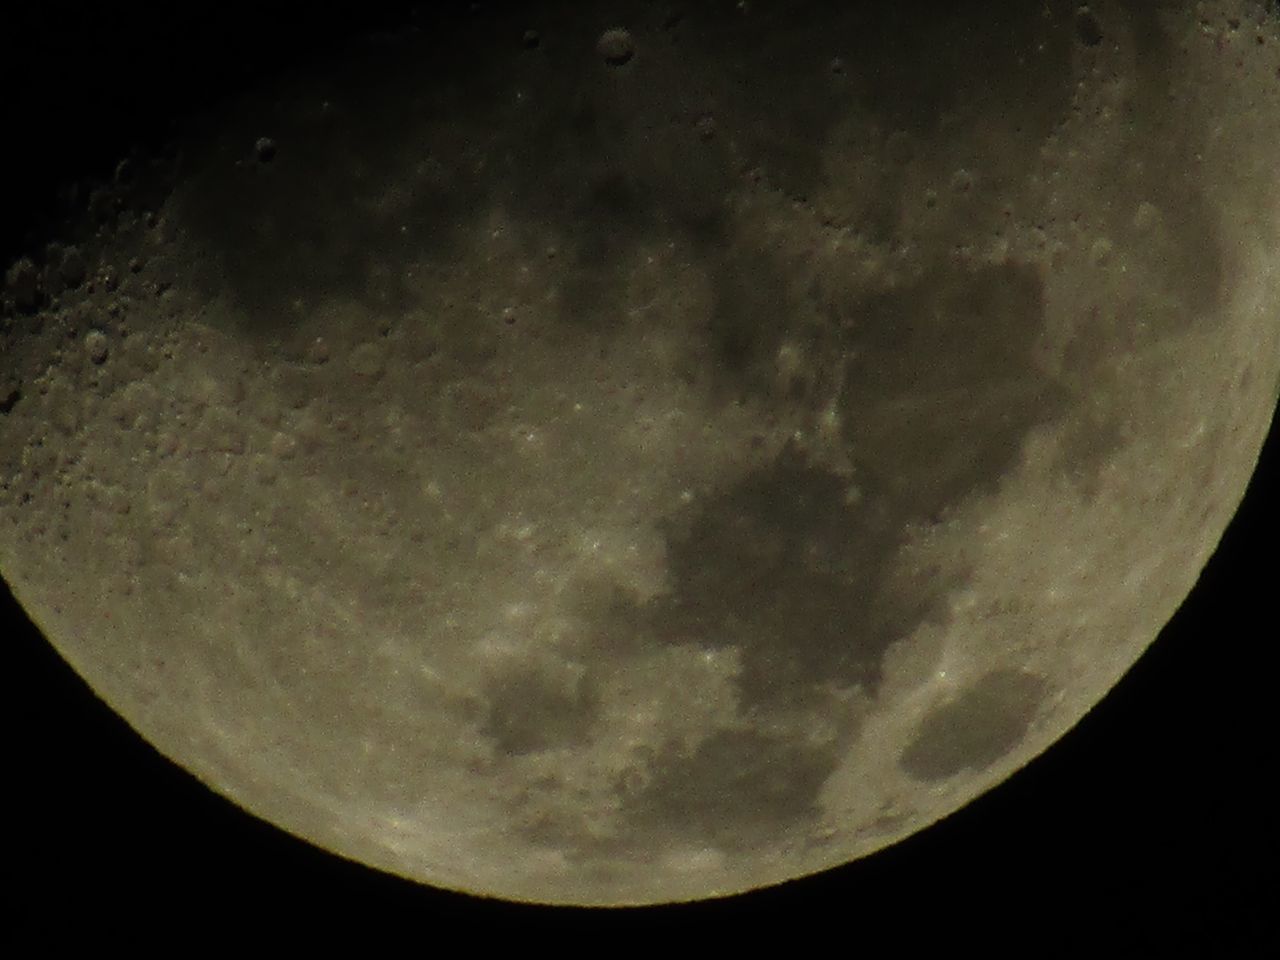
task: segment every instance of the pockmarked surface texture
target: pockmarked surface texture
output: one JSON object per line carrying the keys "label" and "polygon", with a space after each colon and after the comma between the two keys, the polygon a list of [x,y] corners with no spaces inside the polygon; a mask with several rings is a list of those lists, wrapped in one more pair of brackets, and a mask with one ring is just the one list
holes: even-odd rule
{"label": "pockmarked surface texture", "polygon": [[379,39],[377,50],[275,84],[185,125],[173,150],[121,168],[60,242],[6,267],[0,335],[0,570],[53,645],[157,749],[248,810],[328,850],[428,884],[518,900],[629,905],[728,895],[822,870],[874,852],[936,821],[1015,772],[1077,722],[1139,656],[1186,596],[1240,501],[1280,393],[1280,25],[1266,4],[1245,2],[848,3],[697,4],[678,16],[644,3],[541,3]]}

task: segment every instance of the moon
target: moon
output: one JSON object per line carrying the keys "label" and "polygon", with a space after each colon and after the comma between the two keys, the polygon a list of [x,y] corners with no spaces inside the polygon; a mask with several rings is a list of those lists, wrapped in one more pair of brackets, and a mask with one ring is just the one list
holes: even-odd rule
{"label": "moon", "polygon": [[46,244],[15,257],[6,272],[0,461],[0,571],[61,657],[149,744],[237,806],[334,854],[439,888],[542,904],[655,904],[727,896],[830,870],[891,847],[969,804],[1061,739],[1122,679],[1191,591],[1238,507],[1263,446],[1280,383],[1277,29],[1260,4],[1220,2],[1211,16],[1137,3],[986,5],[924,19],[912,5],[852,9],[755,3],[674,16],[639,4],[576,14],[557,4],[459,19],[447,13],[284,72],[187,118],[163,147],[125,160]]}

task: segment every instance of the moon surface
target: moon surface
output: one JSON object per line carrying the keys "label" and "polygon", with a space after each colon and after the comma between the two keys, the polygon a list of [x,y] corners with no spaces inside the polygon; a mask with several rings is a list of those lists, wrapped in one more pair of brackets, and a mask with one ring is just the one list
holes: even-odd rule
{"label": "moon surface", "polygon": [[186,120],[171,149],[126,160],[58,239],[7,266],[0,378],[0,571],[57,650],[146,741],[248,811],[330,851],[438,887],[547,904],[644,904],[725,896],[826,869],[875,852],[955,811],[1048,748],[1110,690],[1184,600],[1241,500],[1280,393],[1280,91],[1276,18],[1257,3],[1131,3],[961,4],[942,14],[913,5],[722,4],[677,15],[638,3],[582,11],[557,3],[459,20],[446,15]]}

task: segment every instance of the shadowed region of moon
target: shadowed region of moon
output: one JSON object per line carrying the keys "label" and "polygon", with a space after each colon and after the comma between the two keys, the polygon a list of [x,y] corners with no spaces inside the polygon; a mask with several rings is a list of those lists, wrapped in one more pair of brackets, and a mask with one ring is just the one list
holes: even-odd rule
{"label": "shadowed region of moon", "polygon": [[[699,10],[682,22],[678,47],[660,32],[650,36],[655,62],[639,83],[601,83],[585,23],[563,12],[547,14],[567,32],[557,50],[541,49],[535,67],[498,49],[470,48],[464,57],[446,36],[430,44],[426,77],[440,76],[443,92],[350,103],[354,93],[340,86],[306,117],[288,116],[296,138],[268,165],[229,155],[202,175],[208,179],[183,212],[220,265],[215,282],[230,284],[258,323],[269,330],[295,313],[288,306],[301,295],[309,302],[329,292],[369,298],[369,275],[410,257],[449,260],[458,228],[478,205],[496,197],[517,206],[524,221],[574,224],[569,240],[578,269],[568,321],[607,306],[609,267],[640,239],[674,229],[714,258],[722,238],[723,197],[741,181],[743,156],[750,157],[767,183],[789,197],[806,198],[829,177],[808,145],[828,140],[832,126],[853,112],[880,136],[921,149],[943,133],[939,125],[947,115],[1020,118],[1016,139],[1030,145],[1066,108],[1069,42],[1055,20],[1013,5],[983,10],[982,26],[967,7],[923,14],[916,3],[876,10],[817,2],[803,5],[826,25],[827,46],[856,51],[864,67],[846,79],[865,88],[818,87],[822,69],[804,13],[770,5],[739,18]],[[707,143],[696,135],[695,119],[708,109],[745,138],[732,152],[723,139]],[[902,192],[902,180],[882,169],[862,195],[874,199]],[[359,218],[342,217],[338,205],[310,202],[314,190],[361,211]],[[376,68],[382,83],[394,82],[404,69],[394,58]],[[469,114],[458,117],[449,93],[465,84]],[[411,173],[388,198],[381,187],[407,165]],[[901,58],[899,38],[910,32],[919,60]],[[497,143],[480,158],[468,130]],[[501,96],[504,81],[521,85],[516,105]],[[776,83],[778,75],[806,78],[804,83]],[[739,296],[742,286],[733,275],[725,286]],[[260,124],[278,122],[264,106]],[[1029,63],[1019,51],[1036,51]]]}
{"label": "shadowed region of moon", "polygon": [[[748,139],[735,152],[754,158],[765,183],[791,197],[807,197],[832,178],[800,144],[821,143],[848,114],[858,115],[884,160],[831,216],[871,235],[901,241],[904,204],[918,203],[900,169],[948,160],[959,166],[981,164],[984,176],[971,200],[919,227],[927,244],[956,234],[982,197],[1005,188],[1007,159],[1035,147],[1069,108],[1070,10],[987,7],[980,22],[965,4],[923,17],[913,4],[840,10],[820,2],[806,5],[827,24],[829,46],[857,50],[862,68],[820,93],[813,83],[779,84],[769,78],[815,73],[809,33],[799,12],[769,7],[732,20],[697,13],[681,22],[678,56],[690,56],[686,70],[651,69],[643,85],[600,83],[587,26],[559,11],[545,15],[566,32],[558,49],[538,51],[536,64],[495,51],[464,57],[442,45],[427,60],[447,92],[344,106],[338,90],[300,124],[291,154],[267,165],[225,157],[203,189],[190,191],[186,215],[249,313],[248,333],[276,331],[297,315],[296,304],[340,292],[380,310],[404,305],[393,265],[423,259],[449,264],[470,211],[495,197],[512,206],[522,223],[574,224],[564,241],[559,321],[607,330],[618,325],[618,296],[637,245],[675,233],[713,276],[714,301],[706,326],[709,354],[696,375],[733,378],[728,395],[759,387],[759,365],[770,360],[796,314],[788,264],[764,247],[730,248],[723,200],[738,185],[743,164],[722,140],[702,143],[691,122],[705,108]],[[1144,236],[1132,216],[1098,225],[1120,245],[1145,248],[1166,289],[1183,296],[1188,310],[1170,311],[1133,299],[1115,304],[1143,326],[1095,310],[1080,324],[1057,379],[1087,389],[1105,352],[1141,345],[1115,342],[1116,332],[1154,342],[1179,317],[1211,315],[1220,270],[1216,223],[1196,186],[1196,146],[1159,101],[1175,65],[1164,28],[1145,6],[1131,13],[1141,82],[1125,102],[1130,136],[1147,154],[1140,168],[1112,149],[1097,175],[1150,195],[1149,208],[1170,221],[1157,237]],[[979,269],[972,278],[943,262],[952,303],[937,303],[932,271],[911,290],[886,290],[876,302],[833,307],[853,314],[853,336],[917,337],[901,318],[924,306],[966,353],[949,317],[968,317],[981,343],[999,342],[980,320],[1035,311],[1033,268]],[[1024,428],[1063,411],[1072,396],[1033,369],[1020,385],[1002,371],[1003,395],[990,388],[946,441],[962,449],[1000,407]],[[865,464],[882,465],[881,450],[936,416],[942,396],[902,408],[902,427],[853,411],[844,424],[851,434],[868,422]],[[1119,426],[1104,419],[1064,457],[1064,467],[1086,488],[1093,468],[1119,448]],[[1011,423],[976,456],[993,477],[1015,456],[1020,425]],[[954,462],[935,471],[926,513],[946,505],[948,472],[983,468]],[[461,122],[446,93],[468,77],[469,115]],[[1028,349],[1038,330],[1011,315],[1005,320],[1019,345]],[[649,35],[655,58],[678,54],[667,32]],[[341,206],[308,202],[317,188],[361,213],[344,217]],[[857,359],[845,379],[849,396],[865,389]],[[498,140],[482,159],[467,129]],[[909,62],[899,55],[899,38],[909,32],[918,55]],[[519,85],[518,106],[503,101],[501,77]],[[413,173],[387,196],[384,186],[408,163]],[[564,57],[574,34],[581,34],[577,57]],[[404,70],[391,59],[383,84]],[[1196,248],[1166,238],[1200,237]],[[683,117],[690,129],[667,130]],[[1001,271],[1011,288],[1001,297]]]}
{"label": "shadowed region of moon", "polygon": [[927,781],[949,778],[965,770],[981,771],[1016,747],[1025,735],[1046,693],[1045,679],[1019,670],[999,670],[983,675],[951,701],[939,705],[925,715],[901,756],[901,765],[912,777]]}
{"label": "shadowed region of moon", "polygon": [[517,899],[606,904],[694,899],[778,882],[862,856],[944,816],[1031,760],[1107,692],[1185,595],[1243,489],[1280,376],[1274,319],[1278,110],[1260,49],[1170,3],[792,3],[700,4],[677,17],[645,3],[556,3],[432,20],[189,121],[179,149],[128,167],[93,195],[68,236],[7,266],[0,332],[0,552],[7,578],[67,657],[149,740],[242,804],[316,843],[416,880]]}

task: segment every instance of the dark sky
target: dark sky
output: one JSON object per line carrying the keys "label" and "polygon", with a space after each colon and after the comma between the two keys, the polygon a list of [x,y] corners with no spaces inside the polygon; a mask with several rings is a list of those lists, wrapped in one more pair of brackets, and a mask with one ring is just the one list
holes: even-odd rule
{"label": "dark sky", "polygon": [[[610,913],[517,907],[430,891],[319,853],[232,807],[157,755],[99,702],[41,638],[6,592],[0,598],[7,824],[8,934],[50,910],[62,917],[113,916],[121,931],[176,921],[193,926],[253,920],[285,929],[372,918],[391,935],[456,924],[475,929],[616,936],[627,931],[685,932],[694,928],[765,927],[830,934],[847,947],[891,941],[907,956],[931,942],[995,946],[1047,957],[1112,943],[1189,946],[1193,955],[1255,954],[1266,933],[1276,939],[1276,863],[1280,842],[1275,796],[1265,788],[1276,762],[1276,592],[1280,443],[1273,435],[1244,504],[1194,593],[1155,645],[1106,700],[1054,748],[1012,780],[932,829],[866,861],[757,894],[694,906]],[[257,75],[310,61],[367,26],[400,22],[408,5],[334,4],[322,14],[254,14],[233,5],[159,15],[116,4],[45,3],[7,12],[0,28],[0,143],[12,170],[0,183],[0,258],[6,264],[30,244],[62,181],[109,172],[131,143],[161,139],[168,119],[196,103],[209,103]]]}

